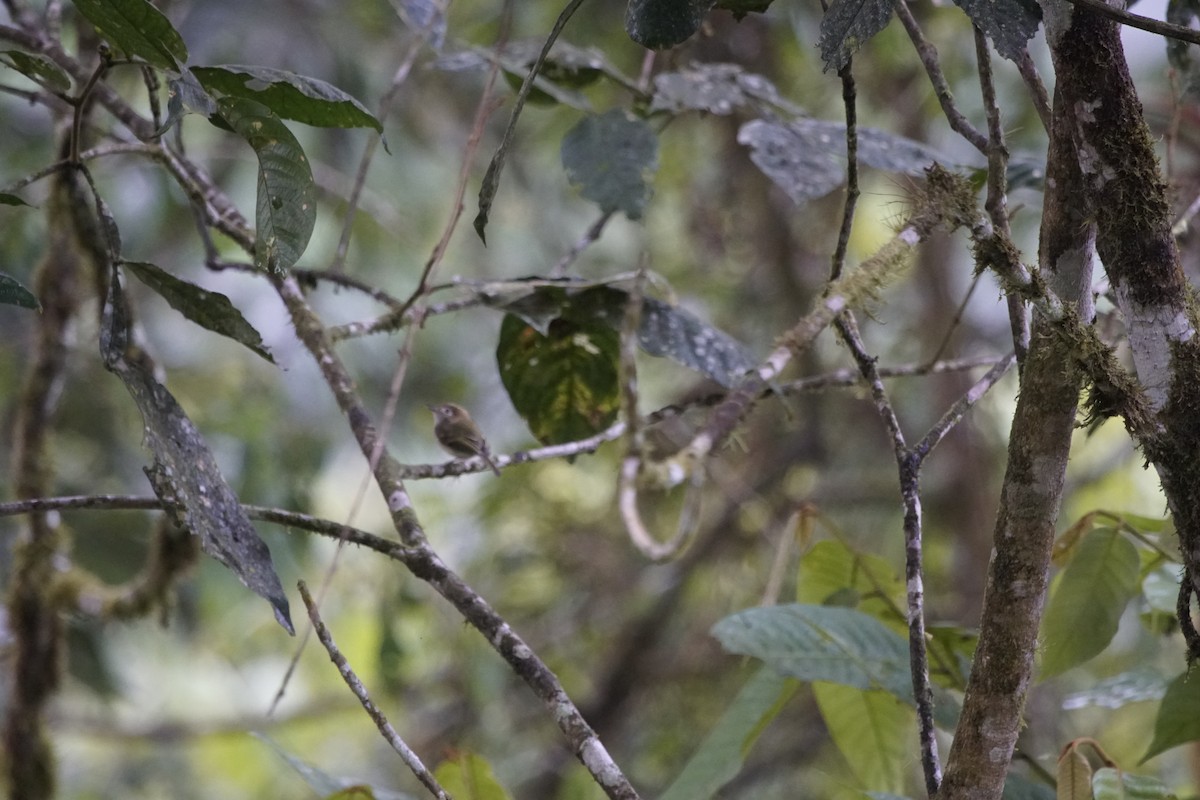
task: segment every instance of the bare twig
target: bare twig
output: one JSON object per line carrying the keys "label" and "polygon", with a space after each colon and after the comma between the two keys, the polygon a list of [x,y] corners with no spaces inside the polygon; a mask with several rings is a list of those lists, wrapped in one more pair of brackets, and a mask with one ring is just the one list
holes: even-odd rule
{"label": "bare twig", "polygon": [[597,240],[614,213],[613,211],[607,211],[602,214],[587,230],[583,236],[553,265],[547,274],[552,278],[564,276],[567,269],[579,256],[584,250]]}
{"label": "bare twig", "polygon": [[981,132],[958,110],[946,79],[941,69],[936,47],[926,39],[918,23],[905,2],[897,2],[895,6],[896,12],[915,47],[932,85],[940,105],[952,129],[961,135],[982,153],[987,154],[987,137]]}
{"label": "bare twig", "polygon": [[439,800],[450,800],[450,796],[393,727],[381,710],[371,699],[367,690],[333,640],[332,636],[320,616],[318,608],[302,579],[297,586],[317,635],[343,679],[375,723],[382,736],[397,753],[420,782]]}
{"label": "bare twig", "polygon": [[1131,13],[1120,8],[1110,6],[1101,0],[1067,0],[1074,6],[1084,8],[1128,26],[1154,33],[1165,37],[1195,44],[1200,44],[1200,32],[1191,28]]}
{"label": "bare twig", "polygon": [[1048,92],[1027,49],[1024,49],[1017,63],[1019,73],[1030,91],[1035,109],[1046,131],[1049,132],[1052,120],[1052,112]]}

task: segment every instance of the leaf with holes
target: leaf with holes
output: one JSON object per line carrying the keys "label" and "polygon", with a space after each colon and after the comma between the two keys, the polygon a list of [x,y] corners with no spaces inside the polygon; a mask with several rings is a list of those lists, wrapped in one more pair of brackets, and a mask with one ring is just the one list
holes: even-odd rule
{"label": "leaf with holes", "polygon": [[218,103],[221,117],[250,144],[258,156],[259,164],[256,211],[255,265],[260,269],[280,276],[293,266],[306,249],[316,222],[316,192],[310,165],[300,145],[290,131],[269,108],[252,100],[236,97],[224,97]]}
{"label": "leaf with holes", "polygon": [[155,66],[168,71],[176,71],[187,62],[188,52],[182,38],[166,17],[147,0],[73,0],[75,6],[103,38],[107,40],[117,49],[130,56],[138,57]]}

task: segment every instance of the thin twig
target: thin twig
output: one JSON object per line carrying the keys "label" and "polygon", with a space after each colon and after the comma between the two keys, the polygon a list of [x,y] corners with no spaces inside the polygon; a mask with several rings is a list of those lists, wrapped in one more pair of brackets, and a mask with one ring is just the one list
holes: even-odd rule
{"label": "thin twig", "polygon": [[946,79],[941,69],[936,47],[926,39],[919,25],[905,2],[897,2],[895,6],[896,12],[915,47],[932,85],[940,105],[952,129],[961,135],[982,153],[987,154],[987,137],[980,131],[958,110]]}
{"label": "thin twig", "polygon": [[1128,26],[1140,29],[1169,38],[1200,45],[1200,32],[1191,28],[1135,14],[1116,7],[1109,6],[1102,0],[1067,0],[1074,6],[1084,8]]}
{"label": "thin twig", "polygon": [[449,795],[410,747],[406,744],[378,706],[372,701],[367,690],[333,640],[332,636],[320,616],[318,608],[311,595],[305,582],[301,579],[297,586],[316,634],[347,685],[358,699],[386,741],[394,749],[420,782],[439,800],[451,800]]}
{"label": "thin twig", "polygon": [[1016,61],[1019,73],[1031,93],[1034,107],[1045,130],[1049,133],[1052,122],[1052,113],[1049,96],[1045,85],[1027,48],[1022,51],[1020,58]]}
{"label": "thin twig", "polygon": [[579,256],[584,250],[597,240],[614,213],[613,211],[607,211],[602,214],[587,230],[581,239],[574,244],[551,268],[548,273],[548,277],[555,278],[564,276],[567,269]]}

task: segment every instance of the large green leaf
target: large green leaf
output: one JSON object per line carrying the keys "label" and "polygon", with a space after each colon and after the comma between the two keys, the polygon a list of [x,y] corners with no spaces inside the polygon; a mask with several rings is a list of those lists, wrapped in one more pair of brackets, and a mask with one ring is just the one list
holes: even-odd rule
{"label": "large green leaf", "polygon": [[831,737],[862,787],[898,793],[902,791],[912,758],[912,745],[915,711],[892,694],[880,691],[864,691],[837,683],[817,682],[812,687],[816,702]]}
{"label": "large green leaf", "polygon": [[855,552],[839,541],[827,540],[816,543],[802,558],[799,565],[796,598],[798,602],[822,605],[838,605],[859,608],[877,618],[902,627],[905,623],[903,616],[896,613],[896,609],[905,607],[905,584],[895,573],[894,566],[877,556]]}
{"label": "large green leaf", "polygon": [[1159,707],[1153,738],[1146,752],[1142,757],[1141,763],[1179,745],[1200,740],[1200,715],[1196,711],[1200,706],[1200,681],[1195,674],[1184,672],[1173,680],[1168,686]]}
{"label": "large green leaf", "polygon": [[262,343],[262,338],[225,295],[207,290],[179,279],[150,263],[125,261],[123,265],[143,283],[160,295],[174,308],[190,320],[210,330],[239,342],[263,358],[274,363],[274,359]]}
{"label": "large green leaf", "polygon": [[793,695],[798,685],[795,681],[783,677],[770,668],[764,667],[758,670],[742,689],[666,791],[659,796],[659,800],[706,800],[714,795],[739,772],[748,752],[766,727],[778,714],[787,700]]}
{"label": "large green leaf", "polygon": [[583,196],[597,203],[604,212],[622,211],[632,220],[640,219],[651,192],[651,181],[657,166],[657,137],[648,124],[620,109],[615,109],[598,116],[589,115],[572,128],[563,139],[561,151],[562,162],[572,183],[580,187]]}
{"label": "large green leaf", "polygon": [[280,119],[265,106],[252,100],[238,97],[225,97],[220,100],[218,106],[222,118],[251,145],[259,158],[259,168],[256,211],[255,265],[260,269],[281,275],[298,261],[307,246],[315,225],[316,215],[316,192],[310,165],[299,143]]}
{"label": "large green leaf", "polygon": [[1043,654],[1041,672],[1043,677],[1051,677],[1080,664],[1100,653],[1115,635],[1120,618],[1129,602],[1137,594],[1140,562],[1136,547],[1115,528],[1097,528],[1086,535],[1075,556],[1063,572],[1049,601],[1042,627]]}
{"label": "large green leaf", "polygon": [[191,73],[210,94],[244,97],[261,103],[280,117],[315,126],[344,128],[369,127],[381,132],[384,126],[358,100],[331,84],[284,70],[255,66],[222,65],[192,68]]}
{"label": "large green leaf", "polygon": [[139,57],[151,64],[165,70],[176,71],[187,62],[188,52],[182,38],[163,14],[146,0],[73,0],[75,6],[97,31],[117,49],[130,56]]}
{"label": "large green leaf", "polygon": [[45,56],[38,54],[31,54],[15,50],[0,51],[0,63],[15,69],[36,82],[53,91],[65,93],[70,89],[72,83],[70,76],[55,63]]}
{"label": "large green leaf", "polygon": [[681,44],[697,32],[706,14],[713,6],[715,0],[629,0],[626,17],[626,30],[631,39],[644,47],[654,50],[669,48]]}
{"label": "large green leaf", "polygon": [[546,333],[539,332],[517,316],[505,315],[496,352],[500,376],[517,412],[525,419],[535,437],[544,444],[562,443],[588,437],[608,427],[615,420],[619,405],[618,369],[619,347],[617,332],[608,324],[559,318],[550,323]]}
{"label": "large green leaf", "polygon": [[13,305],[36,310],[40,309],[40,304],[36,296],[18,281],[5,273],[0,272],[0,304]]}

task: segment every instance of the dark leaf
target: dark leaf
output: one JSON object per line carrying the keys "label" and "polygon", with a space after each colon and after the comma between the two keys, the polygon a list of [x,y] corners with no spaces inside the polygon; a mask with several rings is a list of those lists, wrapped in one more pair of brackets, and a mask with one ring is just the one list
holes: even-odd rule
{"label": "dark leaf", "polygon": [[746,72],[739,64],[704,63],[692,65],[680,71],[661,73],[654,78],[655,89],[650,111],[678,112],[696,110],[722,115],[730,114],[735,110],[758,102],[792,111],[796,110],[780,97],[775,85],[760,75]]}
{"label": "dark leaf", "polygon": [[68,92],[72,84],[70,76],[55,63],[45,56],[38,54],[31,54],[14,50],[0,51],[0,62],[20,72],[30,79],[52,91],[62,93]]}
{"label": "dark leaf", "polygon": [[597,203],[604,212],[622,211],[631,219],[640,219],[651,192],[650,181],[657,167],[657,138],[648,124],[617,108],[602,115],[585,117],[565,135],[561,148],[562,162],[572,183],[579,186],[583,196]]}
{"label": "dark leaf", "polygon": [[740,21],[744,16],[750,13],[765,13],[774,0],[717,0],[716,7],[722,9],[730,11],[736,19]]}
{"label": "dark leaf", "polygon": [[237,341],[268,361],[275,362],[268,350],[263,347],[261,337],[225,295],[207,290],[179,279],[150,263],[125,261],[123,265],[143,283],[160,295],[174,308],[190,320],[207,329]]}
{"label": "dark leaf", "polygon": [[356,99],[339,89],[325,82],[286,71],[265,67],[233,65],[194,67],[192,71],[198,81],[210,94],[243,97],[263,104],[278,116],[315,126],[344,128],[369,127],[382,132],[382,124]]}
{"label": "dark leaf", "polygon": [[101,323],[101,353],[106,367],[124,381],[143,417],[146,444],[153,454],[153,464],[145,470],[156,495],[177,526],[198,536],[203,550],[233,572],[249,588],[272,604],[277,621],[290,633],[294,634],[287,599],[272,563],[269,550],[258,535],[232,489],[228,486],[202,436],[169,391],[155,378],[153,365],[140,348],[130,346],[130,322],[127,304],[118,273],[114,270]]}
{"label": "dark leaf", "polygon": [[6,192],[0,192],[0,205],[19,206],[31,207],[30,204],[20,197],[18,195]]}
{"label": "dark leaf", "polygon": [[296,263],[306,248],[315,225],[316,215],[316,194],[314,181],[308,161],[298,142],[288,129],[266,106],[246,98],[226,97],[219,101],[220,114],[238,134],[247,140],[256,153],[260,164],[257,189],[255,259],[256,268],[281,275]]}
{"label": "dark leaf", "polygon": [[857,50],[871,38],[886,27],[892,16],[896,0],[833,0],[821,22],[819,44],[826,70],[841,70]]}
{"label": "dark leaf", "polygon": [[955,0],[955,2],[988,37],[1000,55],[1012,61],[1018,60],[1041,23],[1041,9],[1035,0]]}
{"label": "dark leaf", "polygon": [[845,177],[845,170],[831,142],[813,149],[801,134],[790,126],[760,119],[751,121],[742,126],[738,133],[738,142],[749,147],[752,162],[797,204],[823,196],[842,184]]}
{"label": "dark leaf", "polygon": [[178,70],[188,59],[187,49],[181,37],[165,16],[146,0],[73,0],[75,6],[97,31],[117,49],[132,57],[138,57],[155,66],[168,71]]}
{"label": "dark leaf", "polygon": [[0,304],[13,305],[36,310],[40,310],[40,304],[35,295],[19,282],[7,274],[0,272]]}
{"label": "dark leaf", "polygon": [[[588,85],[605,73],[621,80],[620,73],[608,63],[598,51],[580,48],[557,41],[535,79],[527,101],[536,105],[562,104],[583,111],[591,112],[591,105],[583,95],[573,89]],[[492,48],[477,47],[444,55],[433,62],[433,68],[449,72],[472,71],[486,71],[495,63],[499,65],[509,86],[517,91],[540,53],[543,41],[517,41],[506,44],[499,57]]]}
{"label": "dark leaf", "polygon": [[605,429],[615,420],[619,405],[618,379],[619,337],[612,327],[602,322],[586,323],[559,318],[550,324],[546,335],[539,332],[514,315],[505,315],[496,354],[501,379],[517,411],[527,423],[535,437],[544,444],[562,443],[588,437]]}
{"label": "dark leaf", "polygon": [[646,48],[656,50],[669,48],[681,44],[697,32],[705,16],[714,4],[714,0],[629,0],[626,18],[626,30],[631,39]]}

